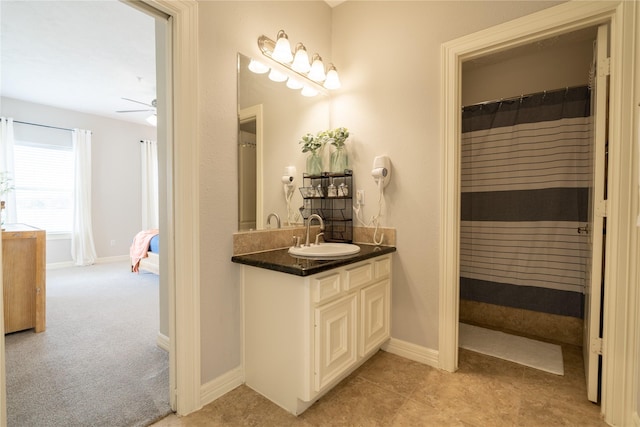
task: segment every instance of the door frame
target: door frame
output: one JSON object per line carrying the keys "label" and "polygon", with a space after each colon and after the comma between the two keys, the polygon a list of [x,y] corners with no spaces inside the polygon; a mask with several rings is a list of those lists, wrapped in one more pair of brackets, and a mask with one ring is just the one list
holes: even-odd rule
{"label": "door frame", "polygon": [[629,425],[637,394],[637,378],[631,374],[637,373],[638,339],[633,321],[640,306],[633,281],[635,248],[637,233],[631,211],[637,202],[636,179],[631,179],[633,170],[637,170],[637,160],[633,154],[633,114],[635,107],[633,100],[634,41],[636,2],[585,2],[571,1],[443,44],[441,50],[441,177],[439,323],[439,368],[453,372],[458,368],[459,272],[460,165],[461,111],[461,74],[462,62],[568,32],[605,23],[611,25],[611,76],[609,168],[610,172],[609,187],[607,257],[609,261],[605,267],[605,291],[602,390],[601,410],[605,421],[613,425]]}
{"label": "door frame", "polygon": [[[192,190],[199,188],[198,151],[199,144],[198,131],[198,6],[196,0],[140,0],[147,6],[168,16],[171,29],[170,68],[165,88],[169,96],[167,131],[167,148],[170,152],[166,183],[167,201],[167,270],[169,294],[170,392],[172,406],[179,415],[186,415],[201,408],[201,358],[200,327],[199,204],[198,192]],[[126,0],[133,3],[137,0]]]}

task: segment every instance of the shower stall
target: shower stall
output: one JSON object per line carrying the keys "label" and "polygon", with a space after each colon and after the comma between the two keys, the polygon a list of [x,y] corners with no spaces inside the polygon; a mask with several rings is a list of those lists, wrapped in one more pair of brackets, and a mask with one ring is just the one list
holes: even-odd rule
{"label": "shower stall", "polygon": [[590,258],[588,234],[589,190],[593,181],[591,91],[587,85],[548,91],[464,107],[462,115],[460,252],[460,321],[578,345],[582,345],[585,276]]}

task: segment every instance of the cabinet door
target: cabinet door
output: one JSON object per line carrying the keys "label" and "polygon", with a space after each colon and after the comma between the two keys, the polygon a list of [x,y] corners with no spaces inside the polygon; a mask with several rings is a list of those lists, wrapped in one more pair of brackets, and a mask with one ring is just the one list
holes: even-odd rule
{"label": "cabinet door", "polygon": [[36,270],[34,265],[36,244],[36,239],[30,238],[24,238],[9,235],[3,239],[2,252],[4,291],[3,289],[4,303],[4,311],[5,333],[9,333],[32,328],[36,326]]}
{"label": "cabinet door", "polygon": [[361,290],[361,328],[360,358],[369,352],[379,346],[390,337],[390,281],[387,279],[370,286]]}
{"label": "cabinet door", "polygon": [[354,293],[336,301],[322,306],[315,309],[315,336],[314,391],[319,392],[356,362],[357,358],[357,329],[356,325],[357,317],[357,294]]}

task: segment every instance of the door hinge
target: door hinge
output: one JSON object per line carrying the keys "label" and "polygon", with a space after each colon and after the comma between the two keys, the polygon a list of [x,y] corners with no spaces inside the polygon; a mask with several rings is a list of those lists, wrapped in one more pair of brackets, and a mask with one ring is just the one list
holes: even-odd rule
{"label": "door hinge", "polygon": [[600,355],[602,355],[602,349],[603,345],[602,338],[597,338],[592,340],[591,345],[591,352]]}
{"label": "door hinge", "polygon": [[598,75],[601,76],[606,76],[610,75],[610,65],[611,63],[610,58],[604,58],[598,61]]}

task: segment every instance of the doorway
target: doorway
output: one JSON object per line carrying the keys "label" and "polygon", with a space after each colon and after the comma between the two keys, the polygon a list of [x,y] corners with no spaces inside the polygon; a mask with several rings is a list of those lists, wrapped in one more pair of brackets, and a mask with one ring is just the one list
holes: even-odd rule
{"label": "doorway", "polygon": [[[624,193],[624,177],[632,172],[623,159],[632,157],[630,145],[622,143],[621,138],[628,138],[628,129],[632,129],[634,107],[632,98],[625,93],[632,91],[632,80],[623,79],[624,69],[633,70],[633,64],[625,59],[625,53],[630,55],[634,48],[625,41],[633,39],[634,24],[621,26],[623,19],[631,20],[635,9],[624,2],[607,4],[600,3],[584,4],[569,2],[444,44],[442,48],[442,152],[441,233],[439,339],[439,367],[452,372],[458,368],[459,244],[459,228],[457,224],[460,215],[459,192],[459,153],[461,94],[461,63],[467,60],[519,46],[582,28],[607,23],[611,26],[611,59],[619,66],[611,68],[609,168],[617,178],[609,181],[607,242],[607,251],[608,262],[604,274],[608,295],[626,295],[629,291],[624,283],[616,279],[626,274],[626,249],[618,252],[617,247],[628,247],[631,228],[623,213],[628,209],[628,198]],[[609,357],[603,356],[602,401],[602,412],[609,423],[621,422],[628,414],[625,398],[629,394],[620,386],[631,374],[632,360],[625,357],[625,340],[636,342],[635,337],[618,331],[630,327],[630,319],[616,308],[624,301],[607,298],[603,321],[604,335],[609,334],[608,345]],[[617,357],[624,360],[630,365],[613,365]],[[615,255],[624,257],[618,260]]]}
{"label": "doorway", "polygon": [[[591,253],[589,239],[596,232],[587,233],[590,192],[594,182],[592,89],[595,85],[594,47],[597,36],[597,27],[589,27],[491,55],[475,58],[462,64],[461,213],[460,246],[460,298],[461,346],[469,346],[476,334],[514,341],[504,355],[525,364],[530,361],[535,341],[510,339],[501,334],[486,332],[486,327],[556,344],[539,346],[541,355],[533,366],[559,373],[563,372],[561,346],[583,346],[583,325],[589,318],[584,307]],[[519,355],[514,346],[518,341],[525,350]],[[500,347],[497,343],[483,351],[494,351]],[[600,306],[595,314],[599,318]]]}
{"label": "doorway", "polygon": [[[200,408],[200,316],[198,266],[199,254],[197,238],[199,234],[197,222],[190,219],[197,217],[198,196],[192,189],[198,187],[198,178],[192,166],[198,164],[197,150],[198,136],[196,104],[192,101],[197,98],[198,42],[197,25],[189,25],[198,19],[197,2],[175,2],[167,0],[131,2],[131,4],[168,17],[167,51],[170,55],[165,59],[164,68],[167,72],[165,92],[173,97],[167,101],[167,150],[170,154],[167,160],[167,169],[172,172],[165,183],[167,191],[167,216],[165,249],[168,289],[171,406],[182,416]],[[6,398],[4,348],[4,339],[0,346],[0,425],[6,424]],[[0,334],[4,334],[2,322],[0,320]],[[176,343],[175,336],[181,336],[180,343]],[[176,288],[175,282],[181,283],[180,289]],[[174,144],[173,140],[180,140],[181,144]],[[180,247],[181,251],[175,251],[175,246]],[[181,204],[173,203],[178,198]],[[181,111],[179,116],[173,111]]]}

